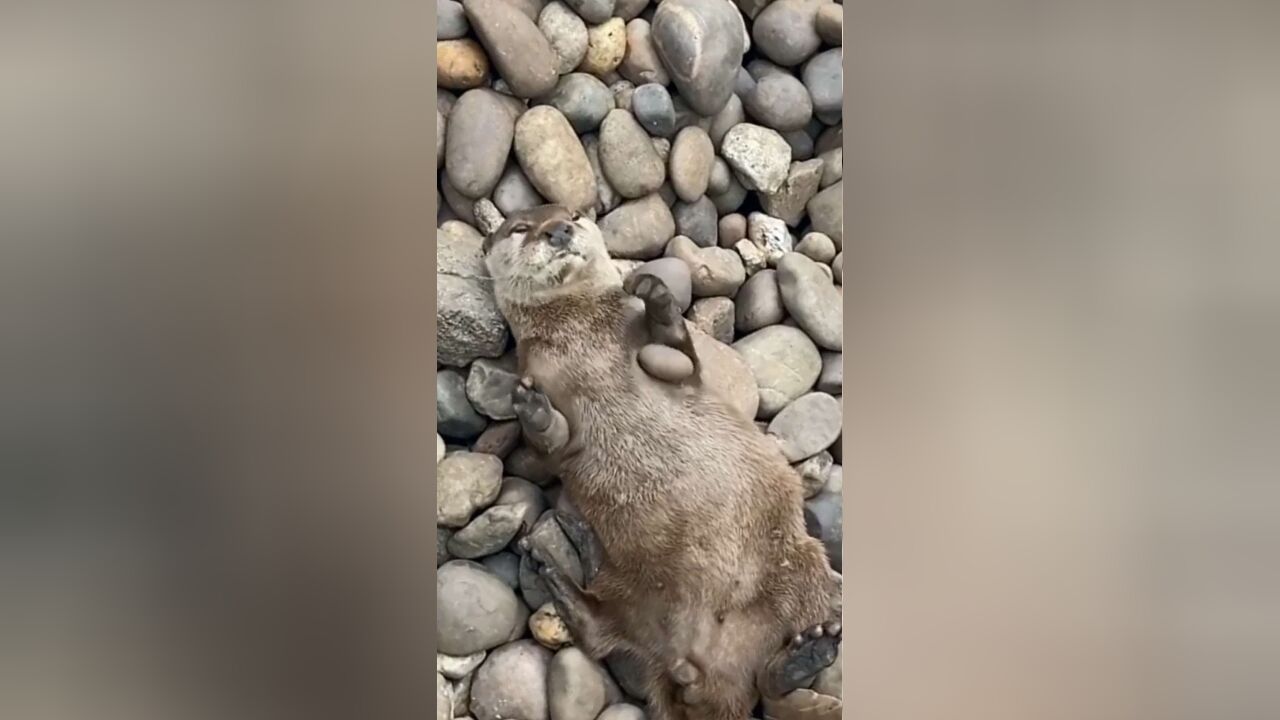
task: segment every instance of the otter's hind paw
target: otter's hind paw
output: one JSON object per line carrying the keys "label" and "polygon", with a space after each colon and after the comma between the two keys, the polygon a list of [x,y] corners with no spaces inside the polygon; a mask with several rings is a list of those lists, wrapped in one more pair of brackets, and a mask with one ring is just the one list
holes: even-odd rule
{"label": "otter's hind paw", "polygon": [[795,635],[769,666],[766,684],[769,696],[779,697],[806,685],[817,673],[831,665],[838,655],[842,629],[838,621],[813,626]]}

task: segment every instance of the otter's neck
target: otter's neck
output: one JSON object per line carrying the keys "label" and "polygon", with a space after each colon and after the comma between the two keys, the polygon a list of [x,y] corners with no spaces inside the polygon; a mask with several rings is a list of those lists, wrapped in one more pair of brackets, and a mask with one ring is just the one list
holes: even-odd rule
{"label": "otter's neck", "polygon": [[616,328],[619,314],[625,306],[627,295],[621,288],[609,288],[597,294],[568,294],[544,299],[537,302],[507,302],[503,304],[503,313],[507,319],[517,343],[544,343],[556,345],[565,340],[581,340],[585,334]]}

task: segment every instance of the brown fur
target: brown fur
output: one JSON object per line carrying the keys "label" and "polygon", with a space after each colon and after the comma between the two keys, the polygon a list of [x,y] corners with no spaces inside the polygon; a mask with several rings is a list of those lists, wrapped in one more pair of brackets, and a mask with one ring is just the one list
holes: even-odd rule
{"label": "brown fur", "polygon": [[[774,443],[700,380],[674,385],[654,380],[637,367],[636,353],[650,338],[633,299],[620,288],[588,284],[590,291],[552,294],[532,302],[503,301],[503,310],[516,335],[520,369],[567,419],[571,437],[557,456],[565,491],[597,534],[604,549],[604,564],[586,593],[599,620],[595,647],[583,648],[599,657],[618,647],[632,651],[649,667],[650,715],[655,720],[744,720],[757,700],[757,675],[789,638],[811,626],[833,619],[838,588],[821,544],[807,535],[803,519],[801,482]],[[693,663],[699,676],[686,705],[671,670],[681,658]]]}

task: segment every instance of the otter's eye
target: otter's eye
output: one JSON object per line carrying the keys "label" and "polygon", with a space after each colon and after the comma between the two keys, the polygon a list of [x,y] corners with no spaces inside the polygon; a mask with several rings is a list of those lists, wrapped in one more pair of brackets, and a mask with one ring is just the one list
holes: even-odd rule
{"label": "otter's eye", "polygon": [[531,229],[531,225],[527,223],[518,223],[513,225],[511,229],[511,233],[527,233]]}
{"label": "otter's eye", "polygon": [[577,211],[571,212],[571,220],[575,222],[579,220],[583,217],[581,213]]}

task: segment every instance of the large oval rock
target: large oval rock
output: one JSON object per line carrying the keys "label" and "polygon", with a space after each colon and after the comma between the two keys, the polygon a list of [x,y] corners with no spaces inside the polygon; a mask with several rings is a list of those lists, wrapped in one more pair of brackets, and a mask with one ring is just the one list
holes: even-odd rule
{"label": "large oval rock", "polygon": [[843,363],[841,352],[822,352],[822,370],[816,387],[819,391],[834,395],[840,395],[842,391]]}
{"label": "large oval rock", "polygon": [[492,197],[494,203],[505,216],[521,210],[530,208],[546,203],[522,171],[517,163],[511,162],[507,167],[495,187]]}
{"label": "large oval rock", "polygon": [[776,437],[789,462],[799,462],[820,452],[831,445],[841,433],[842,413],[840,402],[827,393],[813,392],[802,396],[789,404],[775,416],[768,426],[768,432]]}
{"label": "large oval rock", "polygon": [[768,269],[760,271],[748,278],[738,293],[735,300],[735,327],[739,333],[748,334],[767,326],[779,324],[785,318],[785,310],[779,290],[775,270]]}
{"label": "large oval rock", "polygon": [[450,114],[451,130],[446,142],[445,167],[452,185],[465,196],[475,199],[488,196],[493,190],[503,173],[514,137],[515,118],[504,100],[493,90],[478,88],[464,93],[459,97]]}
{"label": "large oval rock", "polygon": [[681,314],[685,313],[689,308],[692,301],[692,285],[690,267],[686,262],[676,257],[665,257],[646,262],[637,267],[633,272],[652,275],[662,280],[672,295]]}
{"label": "large oval rock", "polygon": [[503,462],[495,456],[464,451],[450,453],[438,463],[436,472],[437,484],[437,525],[453,528],[464,527],[476,511],[493,503],[499,493],[501,486]]}
{"label": "large oval rock", "polygon": [[615,0],[565,0],[584,21],[594,24],[604,23],[612,17],[615,5]]}
{"label": "large oval rock", "polygon": [[749,114],[762,124],[781,132],[800,130],[806,127],[813,115],[814,108],[807,87],[793,76],[783,73],[777,73],[761,78],[748,93],[743,96],[744,107]]}
{"label": "large oval rock", "polygon": [[437,426],[439,432],[451,438],[465,440],[476,437],[485,429],[486,421],[475,409],[469,401],[466,392],[466,381],[458,371],[451,369],[442,369],[437,374],[436,382]]}
{"label": "large oval rock", "polygon": [[436,0],[437,16],[437,40],[450,40],[462,38],[467,34],[469,27],[462,5],[454,0]]}
{"label": "large oval rock", "polygon": [[672,213],[675,221],[677,234],[686,236],[702,247],[713,247],[717,245],[718,231],[717,211],[714,202],[704,195],[694,202],[676,202],[672,207]]}
{"label": "large oval rock", "polygon": [[580,65],[586,54],[588,45],[588,30],[583,20],[563,3],[554,1],[547,4],[540,14],[537,23],[539,29],[547,39],[557,59],[557,72],[562,75],[571,72]]}
{"label": "large oval rock", "polygon": [[562,112],[577,133],[582,134],[595,130],[614,107],[613,93],[598,77],[585,73],[571,73],[561,78],[553,92],[538,102],[553,106]]}
{"label": "large oval rock", "polygon": [[812,388],[821,371],[821,359],[818,349],[802,330],[784,325],[766,327],[738,340],[733,346],[747,363],[751,370],[759,389],[759,402],[758,417],[767,419],[773,417],[791,402]]}
{"label": "large oval rock", "polygon": [[785,254],[778,264],[777,270],[779,290],[788,313],[819,347],[827,350],[842,351],[843,329],[843,311],[841,299],[830,277],[819,264],[797,252]]}
{"label": "large oval rock", "polygon": [[626,49],[623,61],[618,68],[618,73],[637,86],[652,83],[667,85],[670,81],[669,75],[660,60],[652,40],[650,24],[645,20],[637,18],[626,23]]}
{"label": "large oval rock", "polygon": [[549,664],[547,680],[547,692],[550,715],[553,720],[595,720],[608,703],[620,699],[620,693],[601,665],[592,660],[576,647],[566,647],[557,652]]}
{"label": "large oval rock", "polygon": [[556,82],[559,59],[545,37],[531,19],[514,5],[503,0],[463,0],[463,5],[472,28],[488,52],[488,56],[515,96],[526,98],[533,98],[544,94],[552,89]]}
{"label": "large oval rock", "polygon": [[451,560],[437,569],[437,651],[452,655],[469,655],[499,646],[507,640],[521,615],[518,611],[519,601],[511,589],[482,565],[467,560]]}
{"label": "large oval rock", "polygon": [[675,223],[669,207],[657,193],[624,203],[601,219],[599,223],[609,254],[616,258],[650,259],[661,255],[666,245],[675,233]]}
{"label": "large oval rock", "polygon": [[437,59],[437,87],[459,90],[483,86],[489,79],[489,60],[480,44],[469,38],[436,41]]}
{"label": "large oval rock", "polygon": [[595,178],[585,151],[572,126],[561,112],[550,106],[539,106],[528,109],[518,120],[515,127],[514,143],[515,153],[526,176],[542,196],[550,202],[563,205],[571,209],[584,211],[590,209],[596,202]]}
{"label": "large oval rock", "polygon": [[615,109],[608,113],[600,127],[598,151],[602,168],[611,186],[622,196],[628,198],[638,198],[656,192],[665,179],[665,167],[648,135],[633,115],[625,110]]}
{"label": "large oval rock", "polygon": [[734,82],[744,51],[742,21],[732,5],[724,0],[664,0],[658,7],[653,17],[651,29],[654,45],[673,82],[690,106],[704,117],[714,115],[724,107],[733,93]]}
{"label": "large oval rock", "polygon": [[708,134],[701,127],[691,126],[683,129],[676,135],[669,157],[669,174],[673,188],[677,196],[684,202],[694,202],[707,193],[712,169],[716,159],[714,147]]}
{"label": "large oval rock", "polygon": [[815,29],[822,41],[829,45],[840,46],[842,42],[843,5],[832,2],[820,5],[815,18]]}
{"label": "large oval rock", "polygon": [[820,191],[809,201],[807,205],[813,230],[825,234],[833,240],[838,250],[842,249],[843,195],[843,181],[841,180]]}
{"label": "large oval rock", "polygon": [[702,298],[711,297],[733,297],[746,279],[745,271],[740,257],[736,252],[716,246],[700,247],[687,237],[677,235],[668,246],[668,254],[683,261],[689,266],[694,296]]}
{"label": "large oval rock", "polygon": [[810,57],[817,51],[821,44],[816,28],[816,15],[818,8],[827,0],[777,0],[770,4],[756,17],[752,30],[755,47],[773,62],[789,67],[797,65]]}
{"label": "large oval rock", "polygon": [[732,346],[721,343],[691,324],[689,330],[701,363],[707,368],[714,368],[714,372],[704,373],[704,382],[747,419],[756,417],[761,399],[756,379],[746,359]]}
{"label": "large oval rock", "polygon": [[495,553],[506,547],[516,535],[521,526],[522,516],[521,509],[511,505],[494,505],[483,512],[464,527],[453,534],[448,543],[448,549],[452,557],[467,559],[478,559]]}
{"label": "large oval rock", "polygon": [[549,720],[546,685],[549,664],[553,653],[532,640],[520,640],[503,646],[492,652],[476,672],[471,691],[471,710],[476,720]]}
{"label": "large oval rock", "polygon": [[721,145],[721,154],[738,175],[747,188],[769,193],[776,192],[786,180],[791,160],[791,147],[776,130],[748,123],[740,123],[727,132]]}
{"label": "large oval rock", "polygon": [[814,112],[821,121],[828,124],[837,124],[842,116],[843,86],[842,49],[836,48],[817,54],[805,66],[802,73],[804,86],[812,100]]}
{"label": "large oval rock", "polygon": [[676,115],[672,98],[665,87],[657,83],[647,83],[636,88],[633,93],[631,110],[637,120],[651,136],[667,138],[674,134],[676,127]]}

